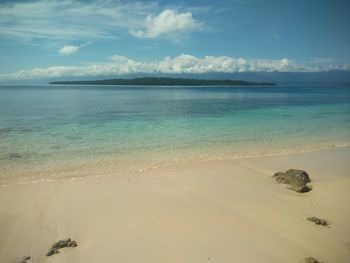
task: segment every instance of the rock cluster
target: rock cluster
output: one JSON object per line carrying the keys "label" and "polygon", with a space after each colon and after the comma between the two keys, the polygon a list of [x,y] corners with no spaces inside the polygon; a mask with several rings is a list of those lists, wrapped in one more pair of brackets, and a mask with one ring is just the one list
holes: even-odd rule
{"label": "rock cluster", "polygon": [[327,220],[318,218],[316,217],[310,217],[308,218],[307,219],[307,220],[312,222],[318,225],[327,226],[329,226],[329,224]]}
{"label": "rock cluster", "polygon": [[308,192],[311,190],[311,186],[306,185],[311,182],[309,175],[304,171],[295,169],[291,169],[285,172],[278,172],[273,175],[273,176],[278,183],[287,184],[289,189],[293,190],[300,193]]}
{"label": "rock cluster", "polygon": [[67,247],[76,247],[77,245],[77,243],[69,238],[65,240],[61,240],[53,244],[49,251],[46,255],[49,256],[59,253],[59,249]]}

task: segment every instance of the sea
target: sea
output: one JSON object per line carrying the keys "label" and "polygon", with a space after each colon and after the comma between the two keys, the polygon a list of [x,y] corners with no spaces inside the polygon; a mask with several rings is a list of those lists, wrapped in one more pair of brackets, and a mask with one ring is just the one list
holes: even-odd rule
{"label": "sea", "polygon": [[123,175],[130,173],[141,173],[147,170],[187,162],[197,162],[211,160],[247,158],[262,156],[288,154],[350,145],[350,87],[287,86],[241,87],[120,86],[48,85],[0,86],[0,185],[4,186],[64,179],[76,179],[88,176]]}

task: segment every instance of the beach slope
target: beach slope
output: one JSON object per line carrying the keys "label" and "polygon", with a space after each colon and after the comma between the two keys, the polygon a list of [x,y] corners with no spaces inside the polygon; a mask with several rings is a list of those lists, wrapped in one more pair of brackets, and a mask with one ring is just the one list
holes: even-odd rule
{"label": "beach slope", "polygon": [[[225,160],[189,163],[149,170],[130,175],[93,177],[73,180],[69,179],[5,187],[0,189],[0,262],[16,262],[24,256],[31,256],[30,262],[70,263],[121,262],[136,263],[207,262],[297,262],[311,256],[325,262],[350,262],[350,147],[345,147],[291,155],[231,160]],[[312,191],[298,194],[275,182],[271,175],[278,171],[284,171],[291,168],[307,170],[312,180]],[[78,247],[61,249],[59,253],[47,258],[46,254],[53,243],[64,238],[71,238],[78,243]],[[331,227],[316,225],[306,219],[312,216],[327,219]]]}

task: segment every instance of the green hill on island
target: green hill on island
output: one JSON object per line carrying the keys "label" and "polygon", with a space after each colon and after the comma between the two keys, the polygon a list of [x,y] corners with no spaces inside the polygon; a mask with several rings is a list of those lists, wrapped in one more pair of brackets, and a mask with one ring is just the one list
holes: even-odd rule
{"label": "green hill on island", "polygon": [[216,80],[196,79],[174,78],[168,78],[146,77],[141,78],[125,79],[116,79],[94,80],[70,81],[54,81],[49,84],[60,84],[83,85],[145,85],[168,86],[262,86],[260,85],[268,86],[275,85],[274,83],[266,82],[252,82],[237,80]]}

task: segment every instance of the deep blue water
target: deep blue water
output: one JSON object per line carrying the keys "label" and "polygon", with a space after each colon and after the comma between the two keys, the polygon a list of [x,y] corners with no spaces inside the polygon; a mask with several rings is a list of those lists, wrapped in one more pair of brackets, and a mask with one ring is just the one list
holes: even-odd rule
{"label": "deep blue water", "polygon": [[6,183],[12,180],[29,180],[102,174],[117,170],[121,173],[159,165],[170,164],[182,161],[204,159],[231,158],[246,156],[294,152],[350,143],[350,87],[233,87],[144,87],[126,86],[122,87],[110,86],[0,86],[0,183]]}

